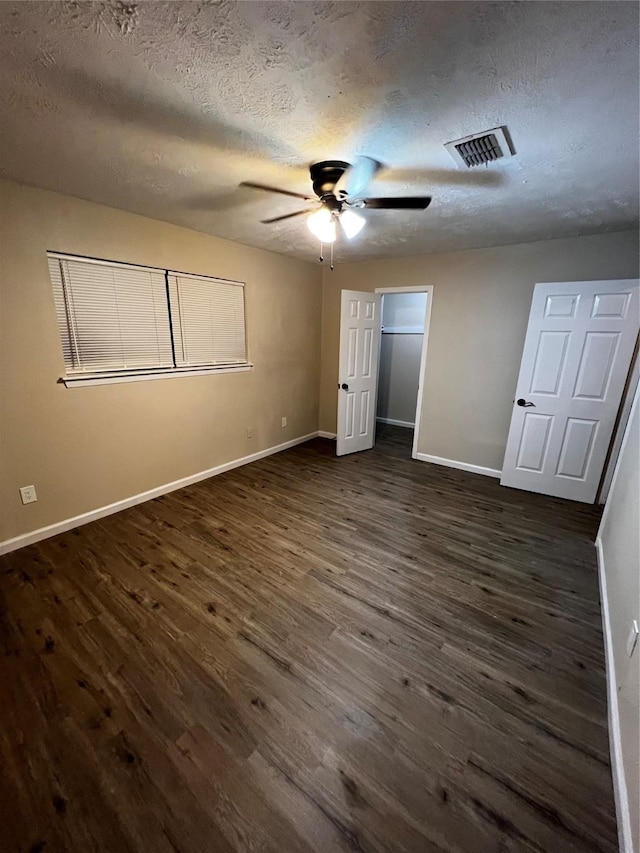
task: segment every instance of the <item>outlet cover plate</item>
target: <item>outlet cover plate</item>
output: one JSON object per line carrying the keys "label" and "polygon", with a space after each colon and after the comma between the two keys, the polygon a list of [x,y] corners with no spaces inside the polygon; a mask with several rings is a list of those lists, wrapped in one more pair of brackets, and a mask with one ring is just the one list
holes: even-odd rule
{"label": "outlet cover plate", "polygon": [[33,484],[28,486],[22,487],[19,489],[22,502],[24,505],[37,501],[37,497],[35,487]]}

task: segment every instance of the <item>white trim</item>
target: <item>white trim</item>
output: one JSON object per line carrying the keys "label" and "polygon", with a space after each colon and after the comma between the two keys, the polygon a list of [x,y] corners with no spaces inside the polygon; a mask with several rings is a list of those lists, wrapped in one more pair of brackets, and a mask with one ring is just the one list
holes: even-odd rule
{"label": "white trim", "polygon": [[0,555],[5,554],[34,543],[112,514],[163,495],[285,450],[320,436],[318,430],[308,434],[283,443],[231,461],[163,485],[88,512],[21,535],[11,539],[0,542]]}
{"label": "white trim", "polygon": [[317,434],[318,437],[333,440],[337,439],[336,438],[336,434],[335,432],[331,432],[319,430]]}
{"label": "white trim", "polygon": [[429,334],[432,310],[434,286],[426,286],[427,298],[420,368],[418,392],[416,406],[415,426],[412,449],[412,458],[418,459],[419,434],[422,417],[423,399],[423,392],[425,380]]}
{"label": "white trim", "polygon": [[61,377],[60,381],[68,388],[91,386],[160,379],[168,379],[189,376],[200,376],[214,374],[247,372],[253,369],[254,364],[243,364],[236,367],[231,366],[194,368],[190,369],[170,368],[165,371],[142,373],[134,373],[102,376],[94,374],[87,376],[79,375]]}
{"label": "white trim", "polygon": [[440,457],[418,452],[414,458],[419,460],[457,469],[473,473],[500,479],[502,473],[501,470],[485,467],[450,459]]}
{"label": "white trim", "polygon": [[389,294],[411,292],[425,292],[433,289],[433,285],[420,285],[416,286],[409,286],[387,287],[379,287],[375,288],[375,293],[384,294]]}
{"label": "white trim", "polygon": [[640,383],[640,353],[636,348],[626,387],[619,412],[618,422],[612,440],[609,459],[607,463],[597,502],[605,505],[612,483],[613,475],[633,403],[637,389]]}
{"label": "white trim", "polygon": [[374,289],[376,294],[394,294],[412,292],[422,292],[427,293],[426,308],[423,331],[423,336],[419,375],[419,379],[414,428],[414,432],[411,456],[414,460],[420,458],[418,451],[423,400],[423,392],[427,360],[427,355],[434,290],[434,285],[420,285],[418,286],[382,287]]}
{"label": "white trim", "polygon": [[392,425],[414,429],[416,423],[399,420],[389,418],[377,417],[376,420],[378,423],[382,423]]}
{"label": "white trim", "polygon": [[605,563],[601,536],[598,532],[595,544],[597,557],[601,604],[601,611],[605,651],[608,706],[608,721],[611,767],[617,822],[620,853],[633,853],[631,830],[631,821],[623,759],[614,659],[608,599]]}
{"label": "white trim", "polygon": [[[628,427],[634,416],[636,407],[640,405],[640,384],[636,389],[633,401],[618,454],[610,488],[609,493],[614,490],[620,468],[620,464],[630,433]],[[604,508],[599,527],[597,537],[600,538],[610,511],[610,502],[607,501]]]}
{"label": "white trim", "polygon": [[[617,693],[617,683],[615,673],[615,662],[611,632],[607,588],[606,569],[602,539],[602,534],[611,510],[611,502],[607,500],[603,512],[595,543],[598,563],[605,651],[608,700],[608,715],[611,764],[618,829],[620,853],[633,853],[630,814],[622,748]],[[609,495],[614,491],[621,468],[621,462],[630,434],[629,426],[635,415],[635,410],[640,404],[640,385],[636,390],[617,458],[609,491]]]}

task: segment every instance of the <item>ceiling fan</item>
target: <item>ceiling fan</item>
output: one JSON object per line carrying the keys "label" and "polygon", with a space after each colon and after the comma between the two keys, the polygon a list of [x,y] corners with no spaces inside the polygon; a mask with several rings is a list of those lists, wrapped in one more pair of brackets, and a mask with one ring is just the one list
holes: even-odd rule
{"label": "ceiling fan", "polygon": [[360,157],[352,164],[337,160],[322,161],[311,165],[310,174],[315,197],[257,183],[246,181],[240,185],[298,198],[315,205],[315,210],[307,208],[261,221],[266,225],[302,215],[308,215],[307,224],[310,231],[323,243],[332,243],[336,240],[338,224],[348,240],[354,237],[363,229],[366,220],[355,210],[425,210],[433,199],[428,196],[384,198],[366,198],[362,196],[381,164],[369,157]]}

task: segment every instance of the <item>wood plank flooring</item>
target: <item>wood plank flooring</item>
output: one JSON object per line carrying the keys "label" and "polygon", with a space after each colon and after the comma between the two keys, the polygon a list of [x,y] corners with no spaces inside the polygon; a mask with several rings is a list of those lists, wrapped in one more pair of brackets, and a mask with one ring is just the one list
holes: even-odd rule
{"label": "wood plank flooring", "polygon": [[414,433],[413,429],[377,422],[376,429],[375,441],[377,445],[377,450],[383,452],[387,456],[395,456],[406,459],[410,459],[411,455]]}
{"label": "wood plank flooring", "polygon": [[501,488],[495,480],[410,460],[398,435],[386,431],[373,451],[337,459],[331,442],[319,439],[0,558],[0,766],[0,851],[159,853],[415,851],[422,853],[576,853],[617,850],[607,739],[604,664],[593,540],[599,515],[597,508]]}

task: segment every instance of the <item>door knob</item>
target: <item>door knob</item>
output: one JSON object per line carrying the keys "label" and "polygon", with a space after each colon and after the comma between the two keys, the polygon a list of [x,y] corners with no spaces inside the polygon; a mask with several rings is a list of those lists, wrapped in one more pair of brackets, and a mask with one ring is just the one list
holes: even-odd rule
{"label": "door knob", "polygon": [[526,401],[524,398],[520,398],[516,401],[518,406],[523,407],[535,407],[535,404],[531,402]]}
{"label": "door knob", "polygon": [[347,383],[342,383],[340,387],[341,387],[342,390],[348,391],[349,389],[349,387]]}

